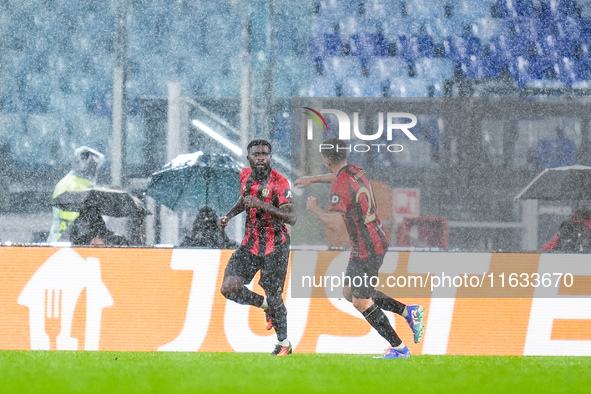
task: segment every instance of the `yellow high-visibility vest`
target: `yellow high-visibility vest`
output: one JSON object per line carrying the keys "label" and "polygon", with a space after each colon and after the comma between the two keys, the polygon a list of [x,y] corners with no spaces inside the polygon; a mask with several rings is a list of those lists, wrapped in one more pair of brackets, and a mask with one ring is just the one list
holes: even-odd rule
{"label": "yellow high-visibility vest", "polygon": [[[69,226],[80,214],[77,212],[65,211],[61,209],[53,207],[53,219],[51,229],[48,238],[48,242],[54,242],[58,241]],[[75,191],[89,188],[94,186],[94,183],[87,179],[75,176],[72,171],[71,171],[56,184],[53,195],[53,199],[67,191]]]}

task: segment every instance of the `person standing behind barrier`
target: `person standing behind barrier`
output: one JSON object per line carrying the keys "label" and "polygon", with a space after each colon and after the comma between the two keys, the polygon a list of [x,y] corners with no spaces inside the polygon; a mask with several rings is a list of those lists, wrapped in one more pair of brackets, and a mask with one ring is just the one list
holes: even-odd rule
{"label": "person standing behind barrier", "polygon": [[574,212],[569,219],[561,223],[558,233],[540,249],[545,252],[557,251],[564,252],[580,252],[587,253],[591,252],[591,210],[587,209],[581,209]]}
{"label": "person standing behind barrier", "polygon": [[[54,199],[66,191],[74,191],[89,188],[95,185],[99,169],[104,163],[105,159],[103,154],[93,149],[86,146],[82,146],[74,150],[74,161],[72,170],[56,184],[53,195]],[[47,242],[54,242],[59,241],[62,235],[68,228],[79,216],[79,212],[65,211],[53,206],[53,219]]]}
{"label": "person standing behind barrier", "polygon": [[236,249],[239,245],[229,238],[225,232],[225,230],[220,228],[217,223],[219,218],[213,209],[207,206],[205,206],[199,210],[194,221],[191,236],[185,237],[185,240],[181,243],[180,247],[201,247],[227,249]]}
{"label": "person standing behind barrier", "polygon": [[410,352],[394,330],[382,309],[394,312],[404,317],[413,331],[415,344],[421,341],[424,327],[422,320],[424,307],[418,305],[405,305],[374,289],[372,285],[366,281],[356,286],[354,278],[377,277],[388,248],[388,238],[381,226],[371,185],[364,168],[347,162],[347,146],[342,140],[334,138],[323,142],[323,146],[333,148],[322,150],[323,162],[330,172],[329,174],[303,177],[294,182],[296,187],[305,187],[318,182],[331,182],[331,200],[328,212],[323,211],[315,197],[308,197],[307,209],[316,215],[325,227],[335,230],[339,227],[340,220],[344,220],[349,234],[351,245],[351,253],[345,274],[350,280],[350,284],[345,286],[343,290],[344,295],[363,316],[366,320],[391,346],[384,354],[383,358],[410,358]]}
{"label": "person standing behind barrier", "polygon": [[[289,183],[286,178],[270,166],[272,144],[265,140],[252,140],[247,147],[247,158],[251,166],[242,170],[240,176],[242,195],[231,210],[217,222],[220,227],[225,229],[229,220],[243,211],[246,213],[246,231],[242,244],[232,255],[225,270],[221,291],[224,297],[240,304],[253,306],[264,309],[267,323],[266,330],[275,329],[278,341],[271,355],[276,356],[286,356],[292,353],[292,346],[287,337],[287,311],[282,298],[288,266],[290,240],[288,230],[285,223],[292,225],[296,224],[296,216],[293,210],[293,201]],[[252,292],[245,285],[251,282],[257,271],[262,272],[259,283],[265,292],[265,296]]]}

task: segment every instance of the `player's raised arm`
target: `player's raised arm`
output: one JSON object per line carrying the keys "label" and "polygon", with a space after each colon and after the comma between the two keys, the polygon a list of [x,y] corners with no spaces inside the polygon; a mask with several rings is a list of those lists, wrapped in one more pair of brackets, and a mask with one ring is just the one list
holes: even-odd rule
{"label": "player's raised arm", "polygon": [[332,231],[337,231],[341,227],[342,223],[342,215],[338,213],[334,212],[326,212],[320,208],[318,200],[314,197],[309,197],[306,206],[307,210],[315,214],[324,226],[328,229]]}
{"label": "player's raised arm", "polygon": [[332,183],[336,177],[331,172],[326,174],[308,176],[304,176],[297,179],[294,183],[295,186],[299,188],[305,188],[315,183]]}

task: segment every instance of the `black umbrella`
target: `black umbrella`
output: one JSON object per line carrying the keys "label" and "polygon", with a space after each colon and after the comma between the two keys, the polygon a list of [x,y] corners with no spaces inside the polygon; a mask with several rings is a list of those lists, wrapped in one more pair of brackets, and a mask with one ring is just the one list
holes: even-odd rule
{"label": "black umbrella", "polygon": [[145,206],[138,198],[125,191],[106,188],[95,187],[76,191],[66,191],[53,199],[52,205],[67,211],[78,212],[91,208],[96,208],[100,214],[115,217],[138,216],[144,216],[150,214],[149,210]]}
{"label": "black umbrella", "polygon": [[565,167],[549,168],[544,170],[514,198],[517,199],[530,199],[553,200],[573,200],[577,201],[584,200],[591,200],[591,167],[580,165],[574,165]]}
{"label": "black umbrella", "polygon": [[229,155],[223,154],[207,154],[200,151],[194,153],[181,155],[169,162],[159,171],[153,174],[147,189],[146,194],[151,197],[157,202],[177,211],[196,211],[205,206],[209,206],[217,212],[225,213],[234,205],[239,195],[240,185],[239,174],[242,169],[242,165]]}

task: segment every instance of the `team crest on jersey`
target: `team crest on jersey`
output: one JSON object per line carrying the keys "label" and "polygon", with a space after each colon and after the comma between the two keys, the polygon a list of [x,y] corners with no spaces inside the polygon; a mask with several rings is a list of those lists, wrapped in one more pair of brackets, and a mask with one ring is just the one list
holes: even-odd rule
{"label": "team crest on jersey", "polygon": [[242,189],[243,189],[244,192],[246,192],[247,188],[245,184]]}
{"label": "team crest on jersey", "polygon": [[333,205],[337,205],[339,203],[340,199],[339,195],[337,194],[332,194],[331,199],[331,204]]}
{"label": "team crest on jersey", "polygon": [[269,189],[265,188],[261,191],[262,197],[264,197],[265,198],[269,196]]}
{"label": "team crest on jersey", "polygon": [[285,192],[284,197],[287,199],[292,199],[292,191],[290,189],[286,189]]}

